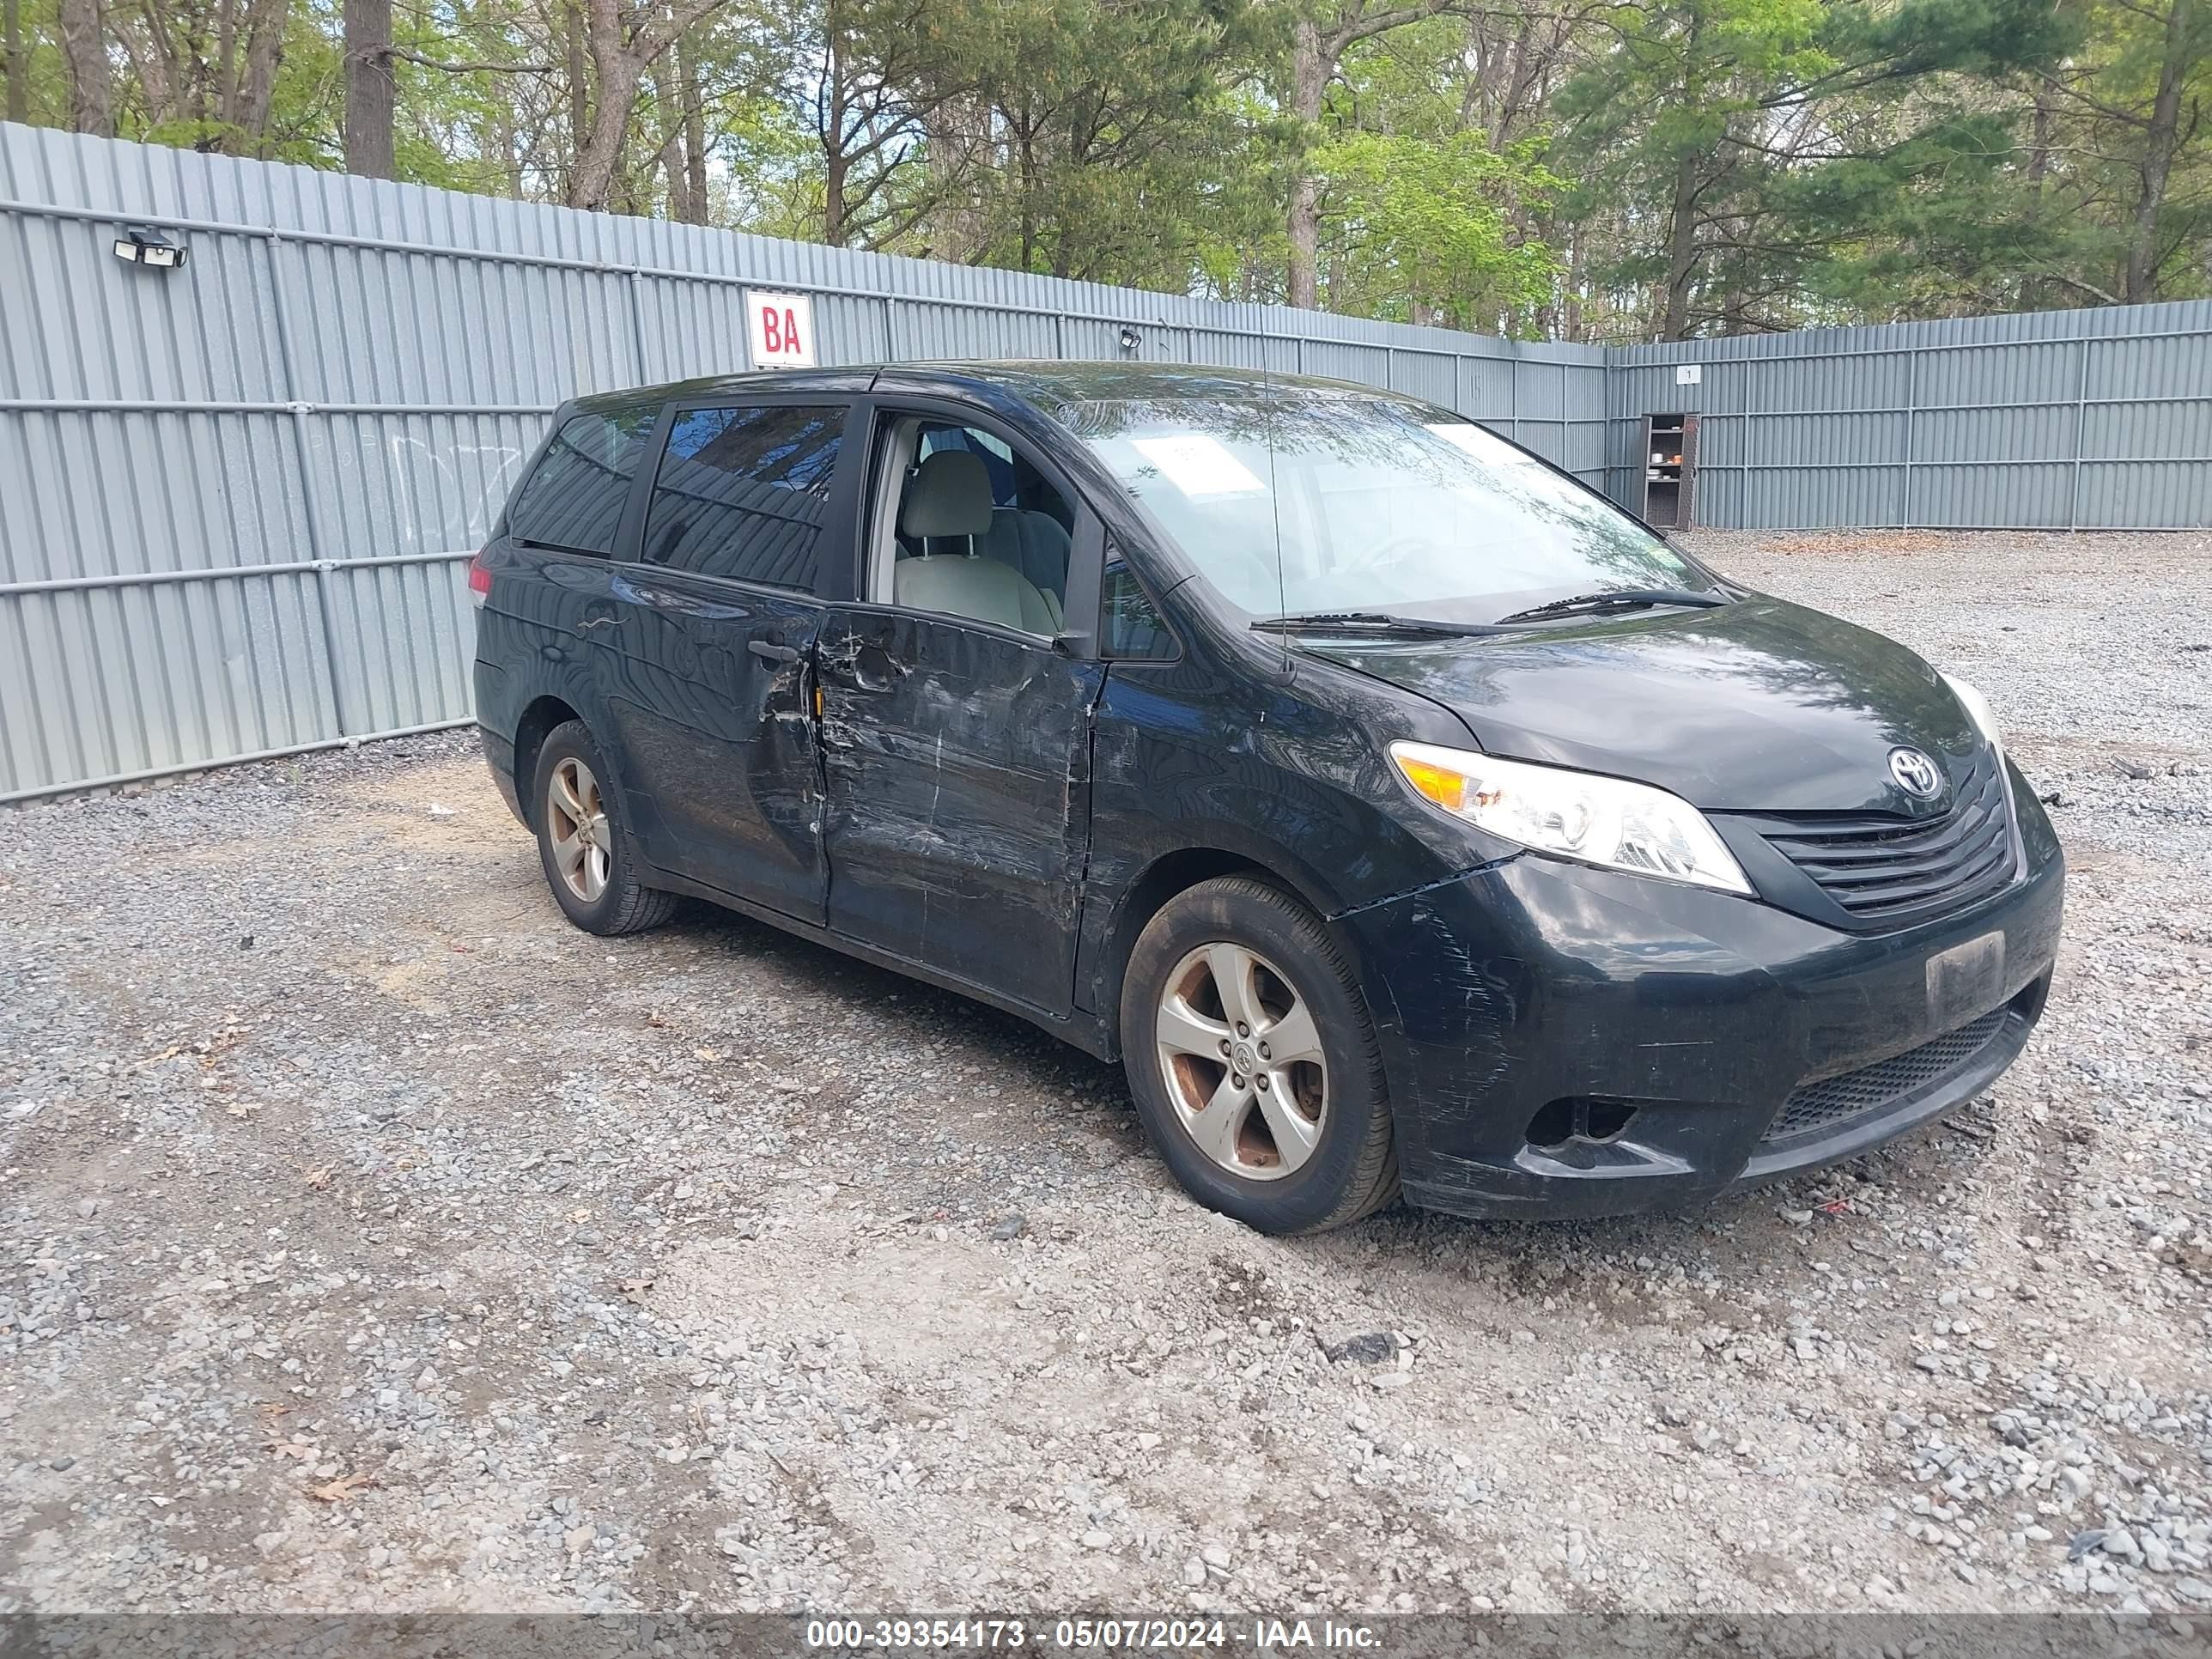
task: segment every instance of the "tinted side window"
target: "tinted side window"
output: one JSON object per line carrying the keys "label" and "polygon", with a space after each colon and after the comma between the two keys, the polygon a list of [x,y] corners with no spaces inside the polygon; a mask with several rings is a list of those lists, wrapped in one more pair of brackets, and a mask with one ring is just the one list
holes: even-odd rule
{"label": "tinted side window", "polygon": [[651,562],[703,574],[806,590],[814,586],[816,549],[826,510],[848,410],[834,406],[742,406],[683,410],[676,416],[652,494],[642,554]]}
{"label": "tinted side window", "polygon": [[563,424],[513,501],[508,513],[508,533],[520,539],[606,556],[611,555],[629,489],[659,412],[655,407],[579,415]]}
{"label": "tinted side window", "polygon": [[1177,646],[1152,601],[1127,563],[1109,549],[1109,561],[1102,578],[1101,605],[1103,615],[1102,647],[1106,656],[1121,659],[1174,658]]}

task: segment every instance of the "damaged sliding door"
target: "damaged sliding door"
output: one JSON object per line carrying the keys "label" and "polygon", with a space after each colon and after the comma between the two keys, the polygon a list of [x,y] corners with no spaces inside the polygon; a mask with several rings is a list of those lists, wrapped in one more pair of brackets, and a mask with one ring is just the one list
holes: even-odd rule
{"label": "damaged sliding door", "polygon": [[1103,675],[1102,664],[1078,659],[1048,641],[985,623],[882,605],[848,604],[829,606],[817,647],[825,790],[824,849],[830,870],[828,921],[831,930],[1050,1013],[1068,1012],[1089,814],[1089,716]]}

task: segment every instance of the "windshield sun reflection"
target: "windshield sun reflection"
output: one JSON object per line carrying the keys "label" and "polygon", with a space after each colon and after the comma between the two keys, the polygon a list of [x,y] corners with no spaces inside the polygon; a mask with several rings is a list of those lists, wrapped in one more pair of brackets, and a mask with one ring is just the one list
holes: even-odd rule
{"label": "windshield sun reflection", "polygon": [[1711,589],[1711,580],[1680,553],[1604,499],[1462,417],[1406,399],[1318,387],[1218,381],[1182,398],[1091,399],[1065,406],[1060,416],[1172,537],[1191,564],[1230,602],[1256,618],[1361,612],[1484,623],[1551,600],[1619,589]]}

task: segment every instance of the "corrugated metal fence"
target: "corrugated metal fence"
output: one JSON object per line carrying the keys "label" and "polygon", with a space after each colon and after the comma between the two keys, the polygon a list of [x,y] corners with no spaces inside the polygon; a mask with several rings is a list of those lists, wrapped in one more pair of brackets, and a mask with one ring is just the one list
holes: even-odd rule
{"label": "corrugated metal fence", "polygon": [[[2203,468],[2212,464],[2212,304],[1892,330],[1607,352],[1170,296],[618,218],[0,124],[0,801],[465,721],[472,635],[460,572],[557,402],[569,394],[745,367],[738,290],[751,284],[811,294],[822,360],[1119,356],[1129,327],[1139,356],[1330,375],[1411,392],[1473,416],[1627,500],[1642,414],[1687,409],[1705,414],[1705,523],[2206,523]],[[187,249],[188,264],[166,274],[120,262],[111,245],[128,226],[153,226]],[[2168,480],[2143,518],[2130,466]],[[1675,362],[1705,364],[1699,386],[1676,386]]]}
{"label": "corrugated metal fence", "polygon": [[[1138,356],[1327,374],[1402,388],[1477,416],[1598,483],[1604,473],[1604,366],[1597,352],[1158,295],[754,238],[0,125],[0,800],[459,722],[468,715],[471,635],[460,566],[482,538],[554,405],[568,394],[746,368],[738,289],[756,284],[812,295],[821,360],[1119,356],[1123,327],[1138,331]],[[155,226],[189,251],[183,270],[155,272],[116,259],[112,243],[129,226]]]}
{"label": "corrugated metal fence", "polygon": [[[1612,493],[1629,501],[1641,461],[1641,416],[1698,413],[1697,522],[1716,527],[2179,528],[2212,525],[2212,302],[2191,301],[1740,337],[1618,349],[1607,360],[1617,419],[1608,448]],[[1677,367],[1698,364],[1698,384],[1678,385]]]}

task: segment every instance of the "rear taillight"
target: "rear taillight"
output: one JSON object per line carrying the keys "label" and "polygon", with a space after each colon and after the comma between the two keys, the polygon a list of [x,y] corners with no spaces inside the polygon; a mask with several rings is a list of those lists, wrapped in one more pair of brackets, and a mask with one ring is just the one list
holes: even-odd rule
{"label": "rear taillight", "polygon": [[482,608],[487,602],[491,592],[492,577],[484,551],[478,551],[470,564],[467,580],[473,603],[478,608]]}

